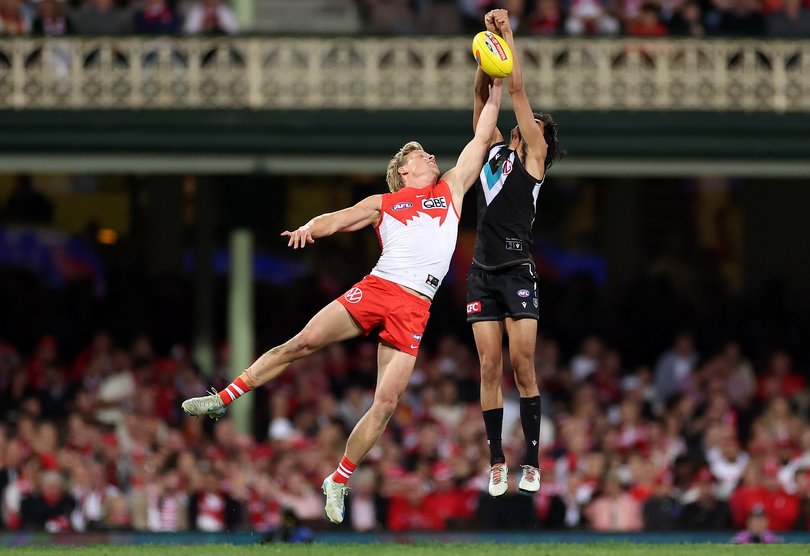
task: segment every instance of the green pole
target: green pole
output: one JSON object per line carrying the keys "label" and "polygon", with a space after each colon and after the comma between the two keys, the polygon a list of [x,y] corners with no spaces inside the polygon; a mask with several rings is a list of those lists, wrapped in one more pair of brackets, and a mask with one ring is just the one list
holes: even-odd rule
{"label": "green pole", "polygon": [[[253,256],[252,233],[246,229],[237,229],[231,232],[230,240],[231,270],[229,292],[229,323],[230,367],[233,377],[237,376],[252,363],[254,358],[253,305],[253,284],[252,261]],[[251,421],[253,402],[253,393],[241,398],[230,407],[239,433],[251,433]]]}
{"label": "green pole", "polygon": [[254,0],[233,0],[233,5],[236,17],[242,32],[248,32],[254,29],[255,9]]}

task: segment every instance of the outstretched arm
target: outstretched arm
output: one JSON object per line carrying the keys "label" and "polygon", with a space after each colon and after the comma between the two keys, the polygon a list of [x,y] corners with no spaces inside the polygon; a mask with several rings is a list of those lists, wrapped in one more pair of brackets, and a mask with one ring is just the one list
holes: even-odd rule
{"label": "outstretched arm", "polygon": [[[473,131],[475,132],[482,111],[489,97],[489,90],[493,82],[493,78],[487,74],[479,67],[476,70],[474,85],[474,101],[473,124]],[[496,127],[489,144],[494,144],[504,139],[497,127]],[[486,30],[497,34],[494,21],[485,21]]]}
{"label": "outstretched arm", "polygon": [[[476,71],[474,86],[474,101],[473,124],[473,130],[476,130],[481,114],[490,94],[490,88],[493,82],[493,78],[487,75],[479,66]],[[504,140],[501,133],[496,126],[494,132],[490,139],[490,145]]]}
{"label": "outstretched arm", "polygon": [[494,79],[489,91],[489,95],[477,122],[473,139],[463,149],[454,168],[449,171],[444,177],[448,182],[454,194],[454,201],[460,201],[463,196],[473,184],[481,169],[485,155],[496,127],[502,96],[502,79]]}
{"label": "outstretched arm", "polygon": [[299,248],[304,248],[306,244],[312,244],[316,238],[326,237],[338,232],[349,232],[358,230],[369,225],[376,224],[380,217],[382,198],[381,194],[368,197],[351,207],[334,212],[320,215],[312,219],[307,223],[296,230],[281,232],[282,236],[289,237],[288,247]]}
{"label": "outstretched arm", "polygon": [[533,112],[525,88],[518,54],[507,10],[497,9],[486,14],[485,19],[487,26],[494,25],[506,42],[512,53],[513,59],[513,68],[508,80],[510,93],[520,132],[526,144],[529,157],[539,164],[539,171],[536,175],[527,164],[527,169],[538,178],[542,178],[545,168],[544,163],[547,151],[547,145],[544,137],[539,127],[535,122]]}

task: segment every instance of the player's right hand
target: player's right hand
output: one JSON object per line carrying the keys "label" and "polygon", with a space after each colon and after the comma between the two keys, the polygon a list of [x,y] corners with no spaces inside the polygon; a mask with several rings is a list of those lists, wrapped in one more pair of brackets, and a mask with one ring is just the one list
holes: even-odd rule
{"label": "player's right hand", "polygon": [[487,31],[494,33],[498,33],[497,27],[495,23],[494,14],[492,13],[496,10],[492,10],[485,15],[484,21]]}
{"label": "player's right hand", "polygon": [[497,32],[503,36],[508,33],[512,34],[511,24],[507,9],[494,9],[487,13],[485,17],[485,22],[491,21]]}
{"label": "player's right hand", "polygon": [[281,236],[289,237],[288,247],[293,247],[293,249],[304,248],[306,244],[313,244],[314,240],[311,235],[310,228],[306,226],[302,226],[293,232],[285,231],[281,233]]}

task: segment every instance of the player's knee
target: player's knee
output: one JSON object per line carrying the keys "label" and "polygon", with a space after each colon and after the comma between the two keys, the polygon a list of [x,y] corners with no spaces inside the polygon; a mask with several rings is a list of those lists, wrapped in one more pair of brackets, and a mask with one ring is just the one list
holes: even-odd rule
{"label": "player's knee", "polygon": [[483,355],[482,354],[480,362],[481,378],[482,382],[500,382],[501,377],[503,370],[503,363],[500,358]]}
{"label": "player's knee", "polygon": [[484,373],[482,370],[481,377],[481,386],[484,391],[497,389],[500,385],[502,380],[502,376],[501,372]]}
{"label": "player's knee", "polygon": [[316,332],[306,326],[298,335],[296,335],[290,343],[290,350],[293,355],[297,357],[302,357],[310,354],[317,350],[320,346],[319,336]]}
{"label": "player's knee", "polygon": [[537,386],[537,381],[533,361],[530,359],[527,360],[519,361],[514,361],[512,362],[515,373],[515,382],[521,393],[525,390],[534,390]]}
{"label": "player's knee", "polygon": [[398,397],[387,394],[378,395],[375,398],[372,407],[372,409],[378,418],[383,422],[387,422],[393,415],[398,403]]}

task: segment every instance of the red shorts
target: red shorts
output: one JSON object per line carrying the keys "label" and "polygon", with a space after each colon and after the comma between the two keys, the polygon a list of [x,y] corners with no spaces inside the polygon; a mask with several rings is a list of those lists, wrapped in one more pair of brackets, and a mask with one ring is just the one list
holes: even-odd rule
{"label": "red shorts", "polygon": [[368,275],[337,299],[359,324],[367,336],[376,327],[381,327],[379,338],[406,353],[416,356],[421,342],[422,336],[429,317],[430,302],[404,290],[398,285],[392,282],[372,275]]}

